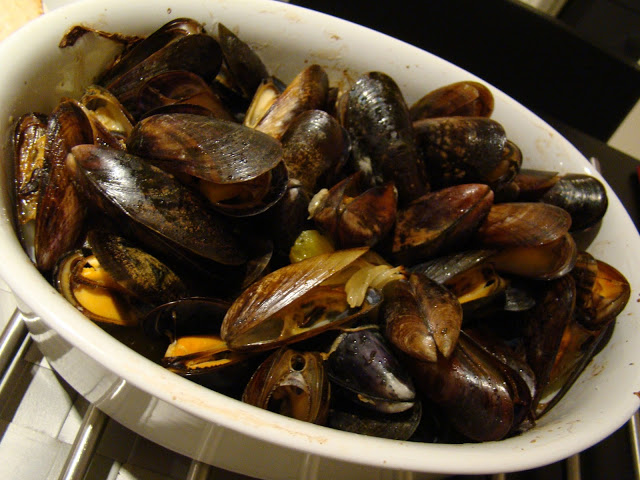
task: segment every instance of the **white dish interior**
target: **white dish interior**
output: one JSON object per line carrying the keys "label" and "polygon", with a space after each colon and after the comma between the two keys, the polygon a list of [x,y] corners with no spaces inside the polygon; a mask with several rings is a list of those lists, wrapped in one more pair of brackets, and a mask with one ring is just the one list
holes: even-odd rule
{"label": "white dish interior", "polygon": [[[640,237],[623,207],[608,186],[609,210],[589,251],[624,272],[632,286],[631,302],[620,316],[611,342],[588,367],[566,397],[528,433],[498,442],[458,445],[432,445],[384,440],[354,435],[293,420],[237,402],[170,373],[123,346],[74,310],[40,275],[23,252],[11,225],[11,136],[15,120],[23,113],[34,111],[50,112],[62,95],[77,96],[115,53],[104,42],[84,39],[71,49],[58,50],[58,42],[70,26],[81,24],[108,31],[147,34],[174,17],[191,17],[205,23],[209,30],[221,20],[254,46],[272,72],[287,81],[306,65],[316,62],[327,69],[334,84],[347,81],[368,70],[383,70],[395,79],[410,103],[435,87],[474,76],[428,53],[382,34],[324,15],[277,2],[224,0],[162,1],[89,0],[55,10],[21,29],[0,45],[0,58],[4,66],[0,73],[0,113],[2,144],[0,248],[3,252],[0,274],[16,295],[37,343],[54,368],[81,394],[122,424],[163,446],[226,469],[261,478],[429,478],[449,474],[480,474],[524,470],[548,464],[588,448],[619,428],[637,408],[640,373],[640,320],[637,288],[640,271]],[[496,103],[494,118],[504,125],[509,137],[523,149],[526,167],[598,175],[584,157],[546,123],[493,87]]]}

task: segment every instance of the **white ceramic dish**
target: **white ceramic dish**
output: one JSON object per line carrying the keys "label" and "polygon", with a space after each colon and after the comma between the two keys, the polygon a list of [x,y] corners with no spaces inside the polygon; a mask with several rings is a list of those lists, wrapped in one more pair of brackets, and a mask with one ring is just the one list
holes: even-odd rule
{"label": "white ceramic dish", "polygon": [[[62,94],[77,95],[114,52],[101,47],[101,54],[88,51],[96,46],[85,40],[71,50],[58,50],[57,43],[70,25],[82,24],[109,31],[147,34],[172,18],[188,15],[210,26],[220,20],[251,42],[274,73],[287,81],[305,65],[312,62],[325,66],[334,81],[345,81],[362,71],[381,70],[395,78],[410,103],[431,88],[474,76],[417,48],[367,29],[337,19],[276,2],[225,0],[216,1],[140,0],[89,0],[55,10],[18,31],[0,46],[0,118],[2,145],[0,240],[0,274],[15,293],[36,342],[53,367],[82,395],[122,424],[157,443],[210,464],[259,478],[282,479],[346,478],[350,479],[433,478],[448,474],[478,474],[524,470],[554,462],[593,445],[620,427],[639,406],[635,392],[640,390],[640,313],[637,301],[640,269],[640,238],[622,206],[611,190],[609,211],[590,252],[620,269],[632,283],[632,297],[607,348],[593,361],[564,400],[525,435],[498,442],[461,445],[430,445],[363,437],[303,423],[251,407],[208,390],[168,372],[123,346],[84,318],[48,285],[29,261],[18,243],[11,223],[11,133],[16,117],[31,110],[49,112]],[[510,138],[522,148],[528,166],[598,175],[587,161],[564,139],[536,116],[494,88],[496,100],[495,118],[504,124]]]}

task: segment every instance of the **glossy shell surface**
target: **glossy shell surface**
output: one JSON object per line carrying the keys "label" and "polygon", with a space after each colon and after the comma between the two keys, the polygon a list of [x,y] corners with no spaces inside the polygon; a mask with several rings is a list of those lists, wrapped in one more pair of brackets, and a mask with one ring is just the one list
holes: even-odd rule
{"label": "glossy shell surface", "polygon": [[[452,82],[478,78],[424,51],[362,27],[280,2],[223,0],[215,1],[195,0],[190,2],[143,0],[137,2],[88,0],[49,12],[2,42],[0,56],[5,66],[0,73],[0,127],[3,167],[0,171],[0,248],[3,253],[0,274],[16,295],[34,339],[53,366],[77,391],[123,425],[166,447],[222,468],[259,478],[278,479],[332,478],[337,479],[440,478],[449,474],[479,474],[525,470],[557,461],[595,444],[619,428],[639,406],[640,374],[640,304],[636,302],[640,280],[640,237],[618,199],[605,183],[611,204],[590,252],[624,272],[633,287],[630,303],[621,315],[611,342],[581,376],[566,397],[533,429],[522,435],[502,441],[470,445],[434,445],[369,438],[300,422],[233,400],[175,375],[132,351],[89,322],[50,287],[24,254],[12,225],[9,169],[12,122],[27,111],[50,111],[62,95],[76,97],[109,62],[116,50],[100,41],[86,37],[70,50],[59,51],[57,44],[69,27],[78,24],[130,34],[148,34],[172,18],[189,17],[202,21],[212,33],[215,21],[221,21],[257,49],[260,56],[274,74],[289,82],[306,64],[321,63],[333,83],[343,85],[363,72],[382,69],[396,80],[410,105],[428,91]],[[547,124],[514,101],[490,86],[495,98],[494,118],[503,123],[510,139],[523,150],[525,165],[533,168],[598,175],[583,156]],[[80,54],[99,47],[97,56]]]}

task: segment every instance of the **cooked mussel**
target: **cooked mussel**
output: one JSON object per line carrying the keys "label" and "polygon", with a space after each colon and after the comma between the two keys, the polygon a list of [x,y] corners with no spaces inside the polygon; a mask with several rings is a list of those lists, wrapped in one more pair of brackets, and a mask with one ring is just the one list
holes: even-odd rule
{"label": "cooked mussel", "polygon": [[603,218],[608,206],[608,200],[606,191],[603,184],[594,176],[583,174],[566,174],[562,175],[552,172],[527,169],[518,173],[514,180],[517,190],[516,198],[520,201],[539,201],[561,207],[571,215],[571,231],[575,232],[584,230],[594,226]]}
{"label": "cooked mussel", "polygon": [[260,365],[247,384],[241,398],[244,402],[300,420],[321,424],[325,423],[328,411],[330,394],[330,387],[324,366],[324,362],[321,353],[308,351],[300,352],[284,347],[277,350],[272,354]]}
{"label": "cooked mussel", "polygon": [[139,89],[136,102],[137,106],[136,110],[140,112],[141,118],[156,113],[156,110],[169,105],[196,105],[202,107],[209,115],[229,121],[235,121],[235,118],[225,105],[218,95],[200,76],[185,70],[172,70],[154,76],[147,80]]}
{"label": "cooked mussel", "polygon": [[433,188],[438,189],[457,184],[474,183],[485,183],[495,188],[511,180],[520,168],[522,157],[517,146],[508,142],[505,130],[501,124],[494,120],[484,117],[457,117],[426,118],[413,123],[418,148]]}
{"label": "cooked mussel", "polygon": [[357,328],[346,329],[335,339],[328,353],[326,363],[328,375],[334,387],[333,392],[365,408],[388,413],[399,413],[412,408],[416,401],[416,395],[412,380],[405,368],[398,360],[377,326],[365,326]]}
{"label": "cooked mussel", "polygon": [[348,92],[344,94],[344,117],[343,124],[351,136],[353,143],[353,153],[356,169],[363,172],[371,185],[378,185],[388,181],[393,181],[398,191],[400,204],[405,204],[425,194],[429,188],[422,161],[418,154],[408,109],[402,93],[393,79],[381,72],[369,72],[358,78]]}
{"label": "cooked mussel", "polygon": [[436,362],[439,356],[449,357],[455,348],[462,324],[462,308],[456,296],[446,288],[421,274],[412,273],[408,278],[394,281],[387,284],[383,290],[384,301],[381,307],[381,316],[385,325],[385,336],[395,347],[410,357],[429,362]]}
{"label": "cooked mussel", "polygon": [[413,104],[410,108],[411,119],[414,121],[425,118],[460,116],[469,116],[490,117],[494,107],[494,99],[489,89],[481,83],[473,81],[462,81],[443,86],[428,93]]}
{"label": "cooked mussel", "polygon": [[253,215],[264,211],[280,199],[286,191],[288,178],[282,155],[282,147],[278,141],[267,135],[236,123],[200,115],[175,113],[154,115],[137,122],[127,142],[129,152],[145,158],[159,167],[176,174],[186,174],[199,180],[198,187],[217,209],[228,215],[241,216]]}
{"label": "cooked mussel", "polygon": [[281,268],[267,275],[250,286],[236,299],[228,311],[221,328],[221,336],[233,350],[265,350],[313,336],[326,330],[346,324],[364,316],[378,305],[381,299],[376,290],[381,289],[384,283],[402,275],[402,271],[380,263],[376,257],[373,264],[366,260],[367,247],[321,254]]}
{"label": "cooked mussel", "polygon": [[159,74],[170,71],[183,70],[191,72],[199,76],[206,82],[210,82],[218,73],[222,60],[222,54],[219,44],[212,36],[202,33],[193,33],[185,36],[179,36],[126,70],[108,81],[102,80],[102,85],[115,95],[130,113],[137,118],[142,112],[138,108],[138,97],[140,89],[145,82]]}
{"label": "cooked mussel", "polygon": [[121,151],[88,145],[80,145],[73,149],[67,160],[67,166],[84,195],[102,212],[107,212],[113,217],[125,220],[141,243],[153,249],[158,247],[158,241],[175,253],[180,251],[224,265],[240,265],[246,262],[247,254],[224,219],[205,208],[201,200],[169,174],[147,163],[138,157]]}
{"label": "cooked mussel", "polygon": [[91,144],[95,142],[94,129],[85,109],[79,102],[72,100],[64,100],[56,107],[48,119],[44,157],[46,176],[43,180],[44,186],[38,199],[35,229],[35,252],[36,264],[42,272],[50,271],[58,260],[69,251],[79,246],[85,215],[85,208],[81,201],[66,165],[66,156],[73,147],[80,144]]}
{"label": "cooked mussel", "polygon": [[336,429],[359,434],[397,440],[407,440],[411,438],[420,424],[422,416],[422,403],[418,401],[409,409],[399,413],[385,414],[349,404],[345,402],[338,403],[334,400],[328,416],[327,425]]}
{"label": "cooked mussel", "polygon": [[219,22],[218,27],[218,40],[223,53],[224,63],[228,71],[231,82],[231,87],[239,91],[243,95],[248,98],[252,98],[259,85],[264,79],[268,77],[268,70],[260,58],[253,49],[223,24]]}
{"label": "cooked mussel", "polygon": [[314,64],[305,68],[293,79],[282,93],[275,99],[266,112],[255,126],[256,130],[263,132],[277,139],[281,139],[284,134],[296,117],[305,111],[324,108],[328,89],[328,76],[324,69],[318,65]]}
{"label": "cooked mussel", "polygon": [[406,363],[412,372],[418,389],[428,398],[443,409],[454,428],[466,437],[475,441],[489,441],[502,439],[516,429],[527,414],[531,399],[531,395],[528,385],[518,372],[489,353],[474,340],[462,332],[456,346],[449,359],[439,355],[436,362],[413,360]]}
{"label": "cooked mussel", "polygon": [[33,113],[22,115],[16,124],[13,141],[14,146],[15,172],[15,191],[17,223],[23,245],[26,249],[29,242],[26,238],[26,225],[35,220],[40,195],[45,186],[46,168],[44,155],[46,139],[47,119],[45,115]]}
{"label": "cooked mussel", "polygon": [[165,350],[160,363],[167,369],[215,390],[239,397],[247,381],[257,366],[257,359],[245,353],[231,351],[220,337],[220,326],[230,303],[216,298],[201,297],[185,297],[159,306],[146,314],[141,323],[147,336],[164,340]]}
{"label": "cooked mussel", "polygon": [[393,238],[392,255],[400,262],[410,265],[464,246],[469,240],[490,211],[493,201],[493,191],[485,184],[469,184],[450,187],[426,194],[412,202],[405,208],[398,211]]}
{"label": "cooked mussel", "polygon": [[329,190],[323,189],[316,194],[309,204],[309,212],[312,219],[319,229],[332,239],[335,245],[341,248],[347,248],[361,246],[374,246],[384,239],[391,231],[396,221],[397,205],[397,191],[391,182],[375,187],[371,187],[363,183],[362,172],[357,172],[335,185]]}
{"label": "cooked mussel", "polygon": [[350,147],[350,143],[348,135],[335,119],[322,110],[308,110],[297,116],[292,122],[281,139],[283,147],[283,157],[291,178],[297,179],[311,195],[326,185],[332,185],[338,177],[346,161]]}

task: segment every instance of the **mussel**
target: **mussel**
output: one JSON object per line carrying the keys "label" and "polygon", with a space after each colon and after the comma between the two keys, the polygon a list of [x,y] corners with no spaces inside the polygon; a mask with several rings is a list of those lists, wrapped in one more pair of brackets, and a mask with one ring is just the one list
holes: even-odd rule
{"label": "mussel", "polygon": [[[495,101],[489,89],[477,81],[460,81],[431,91],[409,108],[397,83],[387,74],[373,70],[332,85],[323,66],[310,63],[290,79],[278,79],[233,28],[218,23],[216,36],[208,35],[200,22],[180,17],[143,39],[113,35],[125,45],[122,53],[78,101],[64,98],[50,114],[32,113],[20,117],[14,133],[16,222],[23,242],[34,262],[69,302],[107,332],[174,373],[261,408],[350,432],[403,440],[459,442],[498,440],[527,430],[560,399],[610,337],[617,318],[630,298],[630,284],[618,270],[585,252],[575,232],[592,233],[607,209],[606,189],[595,176],[522,170],[523,152],[507,135],[508,127],[491,118]],[[90,29],[80,28],[65,37],[67,43]]]}

